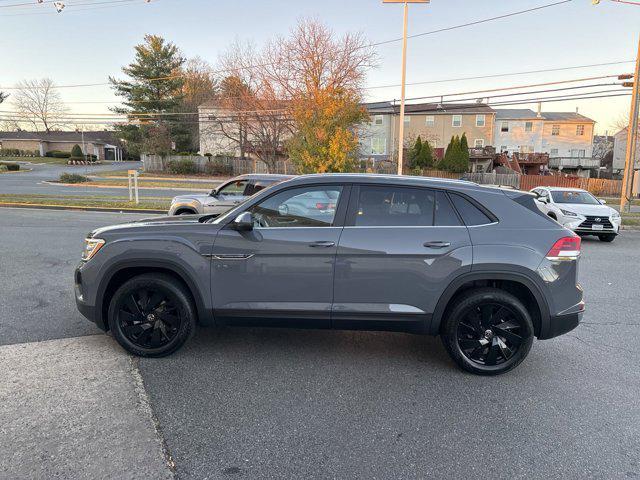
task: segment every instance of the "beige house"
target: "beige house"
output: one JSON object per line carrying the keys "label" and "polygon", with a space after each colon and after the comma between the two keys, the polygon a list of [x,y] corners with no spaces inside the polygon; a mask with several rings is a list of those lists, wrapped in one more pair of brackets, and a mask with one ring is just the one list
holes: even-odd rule
{"label": "beige house", "polygon": [[[470,148],[479,151],[492,145],[495,111],[490,107],[484,104],[438,104],[427,103],[406,105],[404,121],[404,148],[410,147],[419,135],[423,141],[429,141],[438,156],[442,155],[453,136],[466,134]],[[399,114],[399,106],[386,102],[367,105],[371,118],[370,123],[362,126],[359,132],[361,149],[360,153],[361,157],[377,160],[393,160],[398,148]]]}
{"label": "beige house", "polygon": [[48,152],[55,151],[71,152],[74,145],[79,145],[85,155],[95,155],[98,160],[108,160],[123,161],[123,153],[120,143],[115,137],[113,132],[107,131],[99,131],[71,132],[67,131],[47,132],[38,132],[18,131],[16,132],[0,132],[0,150],[15,149],[43,156]]}

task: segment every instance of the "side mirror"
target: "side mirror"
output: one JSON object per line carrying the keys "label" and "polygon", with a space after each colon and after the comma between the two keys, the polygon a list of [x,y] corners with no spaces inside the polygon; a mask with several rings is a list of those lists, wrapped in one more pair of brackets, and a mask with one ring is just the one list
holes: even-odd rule
{"label": "side mirror", "polygon": [[213,189],[210,193],[209,195],[212,197],[217,197],[218,195],[218,191],[217,189]]}
{"label": "side mirror", "polygon": [[598,199],[600,203],[604,205],[607,204],[606,200],[604,199]]}
{"label": "side mirror", "polygon": [[236,217],[232,223],[232,228],[238,231],[249,231],[253,229],[253,215],[249,212],[243,212]]}

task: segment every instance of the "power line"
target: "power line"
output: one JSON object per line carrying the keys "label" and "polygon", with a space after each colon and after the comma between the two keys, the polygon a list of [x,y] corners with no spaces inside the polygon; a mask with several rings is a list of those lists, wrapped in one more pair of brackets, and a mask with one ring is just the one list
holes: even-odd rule
{"label": "power line", "polygon": [[[547,4],[531,8],[502,15],[474,21],[430,31],[411,35],[406,38],[410,39],[457,29],[489,22],[523,14],[557,6],[571,2],[573,0],[563,0],[556,2]],[[371,44],[371,46],[377,46],[402,41],[402,38],[397,38]]]}
{"label": "power line", "polygon": [[[633,59],[632,61],[621,61],[601,63],[555,68],[534,70],[486,75],[481,76],[461,77],[450,79],[433,80],[429,81],[412,82],[405,84],[409,86],[455,82],[455,81],[472,80],[493,78],[509,76],[527,75],[530,74],[552,72],[586,68],[604,66],[618,65],[621,64],[634,63]],[[377,89],[397,87],[401,84],[394,84],[392,85],[385,85],[366,87],[366,89]]]}

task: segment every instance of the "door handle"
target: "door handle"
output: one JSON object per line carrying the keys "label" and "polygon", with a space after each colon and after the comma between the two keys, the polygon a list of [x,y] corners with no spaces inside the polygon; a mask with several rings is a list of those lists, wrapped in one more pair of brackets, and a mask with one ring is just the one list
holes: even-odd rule
{"label": "door handle", "polygon": [[313,248],[327,248],[335,246],[335,242],[329,241],[318,241],[311,243],[309,246]]}
{"label": "door handle", "polygon": [[425,242],[423,245],[428,248],[434,248],[438,249],[452,246],[450,242],[438,241],[435,241],[431,242]]}

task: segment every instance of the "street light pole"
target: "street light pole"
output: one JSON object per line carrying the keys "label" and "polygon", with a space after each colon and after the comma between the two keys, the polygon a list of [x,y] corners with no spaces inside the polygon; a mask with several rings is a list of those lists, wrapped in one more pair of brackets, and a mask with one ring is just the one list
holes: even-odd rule
{"label": "street light pole", "polygon": [[627,140],[626,157],[620,204],[620,213],[622,213],[627,205],[633,194],[634,172],[637,151],[638,147],[640,98],[640,40],[639,38],[635,72],[633,83],[633,89],[628,128]]}
{"label": "street light pole", "polygon": [[400,114],[398,137],[398,167],[397,174],[402,175],[403,171],[404,135],[405,96],[406,88],[406,58],[408,31],[408,9],[409,3],[430,3],[430,0],[383,0],[383,3],[404,3],[402,51],[401,95]]}
{"label": "street light pole", "polygon": [[408,21],[408,3],[405,1],[404,6],[403,35],[402,54],[401,93],[400,116],[399,126],[398,169],[398,175],[403,175],[404,137],[404,125],[406,89],[406,57],[407,43]]}

